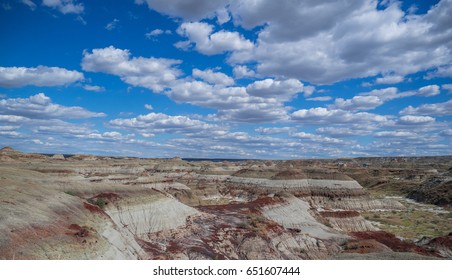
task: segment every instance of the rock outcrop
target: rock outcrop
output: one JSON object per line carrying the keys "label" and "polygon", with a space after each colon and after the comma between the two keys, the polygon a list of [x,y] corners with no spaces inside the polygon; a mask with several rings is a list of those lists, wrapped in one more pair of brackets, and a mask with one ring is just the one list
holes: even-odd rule
{"label": "rock outcrop", "polygon": [[449,169],[448,171],[441,174],[431,176],[425,180],[416,188],[409,193],[408,197],[417,201],[422,202],[434,204],[441,206],[452,207],[452,169]]}

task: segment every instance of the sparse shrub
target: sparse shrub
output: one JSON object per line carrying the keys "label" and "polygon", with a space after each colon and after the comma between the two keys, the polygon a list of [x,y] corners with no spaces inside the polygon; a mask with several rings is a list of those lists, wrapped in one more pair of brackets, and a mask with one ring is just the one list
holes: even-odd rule
{"label": "sparse shrub", "polygon": [[106,200],[102,198],[99,198],[97,199],[95,204],[101,208],[102,209],[104,209],[107,203],[107,201]]}
{"label": "sparse shrub", "polygon": [[260,224],[265,222],[265,218],[259,215],[255,214],[250,214],[248,217],[249,220],[252,227],[258,227]]}
{"label": "sparse shrub", "polygon": [[349,242],[351,243],[347,243],[345,246],[345,249],[348,250],[355,250],[359,249],[359,244],[356,242]]}
{"label": "sparse shrub", "polygon": [[104,209],[107,204],[107,201],[103,198],[99,198],[95,199],[89,199],[88,201],[92,204],[97,205],[99,208]]}
{"label": "sparse shrub", "polygon": [[328,227],[333,228],[333,227],[330,222],[327,221],[323,224]]}
{"label": "sparse shrub", "polygon": [[237,227],[239,228],[246,229],[250,229],[251,227],[248,222],[242,222],[238,224]]}

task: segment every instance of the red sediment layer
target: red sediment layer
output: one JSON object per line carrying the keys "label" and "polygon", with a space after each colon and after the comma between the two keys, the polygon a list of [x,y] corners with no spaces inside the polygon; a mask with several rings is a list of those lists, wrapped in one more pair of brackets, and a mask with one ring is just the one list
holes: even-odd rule
{"label": "red sediment layer", "polygon": [[176,242],[172,240],[168,243],[168,244],[166,248],[166,252],[174,254],[176,254],[182,251],[182,249],[180,245]]}
{"label": "red sediment layer", "polygon": [[297,190],[297,189],[292,190],[288,189],[291,193],[297,197],[302,197],[319,196],[328,198],[333,199],[337,199],[339,200],[343,198],[350,198],[366,196],[367,194],[365,190],[363,189],[333,189],[323,188],[320,188],[316,189]]}
{"label": "red sediment layer", "polygon": [[72,230],[78,231],[82,229],[82,227],[76,224],[72,224],[68,227],[71,231]]}
{"label": "red sediment layer", "polygon": [[428,244],[429,246],[433,246],[438,247],[440,246],[448,248],[452,250],[452,232],[447,236],[443,236],[435,238],[432,239]]}
{"label": "red sediment layer", "polygon": [[69,229],[76,232],[68,233],[66,234],[70,235],[74,235],[78,237],[87,237],[91,234],[89,232],[86,228],[80,226],[80,225],[75,224],[71,224],[68,228]]}
{"label": "red sediment layer", "polygon": [[40,170],[35,170],[41,173],[47,173],[64,174],[69,174],[74,173],[74,172],[70,170],[60,169],[38,169]]}
{"label": "red sediment layer", "polygon": [[360,216],[360,213],[356,211],[322,211],[324,212],[319,212],[322,217],[329,218],[347,218],[356,217]]}
{"label": "red sediment layer", "polygon": [[364,240],[352,240],[347,242],[344,247],[346,253],[356,253],[361,254],[376,253],[389,250],[387,247],[373,239],[366,239]]}
{"label": "red sediment layer", "polygon": [[302,171],[289,170],[285,170],[278,173],[271,178],[272,179],[276,180],[277,179],[289,180],[294,179],[306,179],[308,178],[305,173],[300,172]]}
{"label": "red sediment layer", "polygon": [[111,201],[115,201],[121,197],[118,194],[110,192],[104,192],[102,193],[101,193],[93,197],[94,198],[101,198]]}
{"label": "red sediment layer", "polygon": [[186,249],[188,254],[193,253],[197,253],[207,257],[207,258],[212,259],[222,260],[226,259],[224,255],[216,253],[209,249],[211,248],[207,246],[201,247],[203,246],[192,246]]}
{"label": "red sediment layer", "polygon": [[240,212],[253,213],[260,212],[260,208],[270,205],[278,204],[284,201],[277,197],[261,197],[253,201],[236,203],[233,202],[229,204],[217,205],[212,205],[200,206],[194,207],[200,210],[209,213],[216,211],[227,212],[233,212],[235,213]]}
{"label": "red sediment layer", "polygon": [[145,241],[141,239],[137,238],[135,238],[135,239],[140,246],[145,252],[149,254],[149,258],[151,259],[160,260],[164,260],[169,259],[165,254],[165,250],[158,244],[151,242]]}
{"label": "red sediment layer", "polygon": [[91,213],[97,213],[104,214],[103,210],[99,207],[95,205],[85,202],[83,202],[84,208],[88,209]]}
{"label": "red sediment layer", "polygon": [[[76,232],[67,233],[68,227],[63,221],[58,220],[51,224],[43,226],[32,225],[28,227],[11,229],[8,233],[6,238],[6,242],[0,244],[0,259],[36,259],[40,252],[35,253],[27,251],[36,244],[43,242],[48,238],[53,238],[56,236],[72,235]],[[75,223],[72,227],[71,230],[75,230],[76,226]]]}
{"label": "red sediment layer", "polygon": [[398,239],[395,235],[384,231],[367,231],[363,232],[354,232],[349,234],[360,240],[372,239],[377,241],[385,245],[394,251],[399,252],[412,252],[424,255],[432,256],[436,256],[436,254],[427,250],[427,249],[418,246],[412,243]]}

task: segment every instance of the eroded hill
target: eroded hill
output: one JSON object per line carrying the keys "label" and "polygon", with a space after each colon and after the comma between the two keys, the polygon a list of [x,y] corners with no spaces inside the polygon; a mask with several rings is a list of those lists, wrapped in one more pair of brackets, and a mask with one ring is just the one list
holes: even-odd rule
{"label": "eroded hill", "polygon": [[51,156],[21,153],[10,149],[0,151],[0,258],[5,259],[323,259],[340,258],[403,259],[452,258],[452,217],[449,203],[441,203],[442,207],[416,203],[404,197],[417,189],[427,191],[425,185],[441,174],[443,180],[450,180],[451,157],[410,160],[379,159],[216,162],[202,161],[190,162],[179,159],[144,159],[85,156]]}

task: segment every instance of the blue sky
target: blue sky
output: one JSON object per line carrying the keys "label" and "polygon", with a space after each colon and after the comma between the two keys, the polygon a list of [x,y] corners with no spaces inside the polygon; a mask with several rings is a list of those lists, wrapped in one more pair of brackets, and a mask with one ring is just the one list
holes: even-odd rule
{"label": "blue sky", "polygon": [[162,0],[87,1],[79,0],[0,0],[0,144],[29,152],[60,153],[82,153],[147,157],[248,158],[273,158],[277,159],[376,156],[451,155],[452,72],[452,1],[370,1],[325,1]]}

